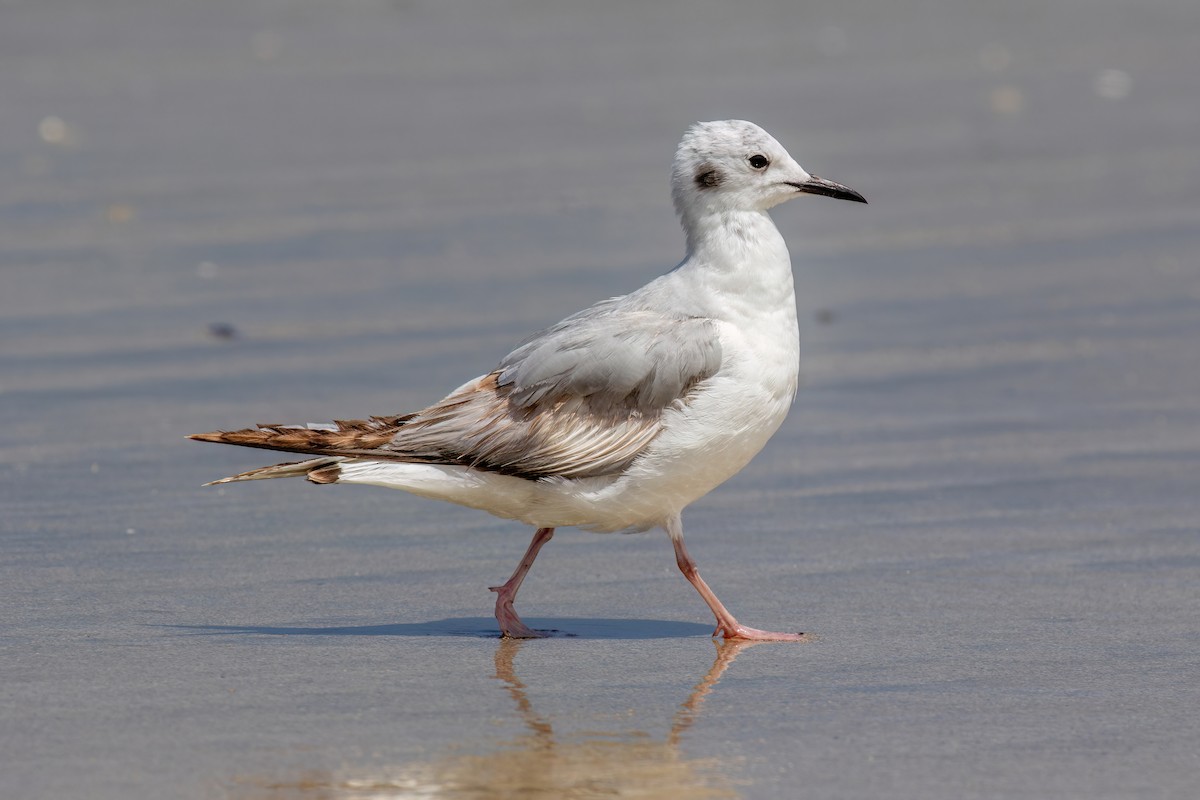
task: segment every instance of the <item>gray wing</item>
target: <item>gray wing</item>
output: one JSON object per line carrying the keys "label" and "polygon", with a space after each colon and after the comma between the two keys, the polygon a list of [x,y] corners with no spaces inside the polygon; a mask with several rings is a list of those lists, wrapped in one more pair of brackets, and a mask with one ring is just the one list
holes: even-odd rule
{"label": "gray wing", "polygon": [[717,327],[707,318],[672,317],[648,310],[619,310],[608,300],[533,336],[503,360],[497,370],[459,389],[442,401],[407,418],[387,447],[410,460],[460,464],[532,478],[555,476],[575,478],[611,474],[626,467],[660,431],[663,411],[684,402],[697,384],[716,373],[722,360]]}
{"label": "gray wing", "polygon": [[708,318],[672,317],[648,310],[613,311],[610,300],[569,318],[529,339],[500,362],[498,385],[512,387],[512,400],[525,408],[548,398],[576,396],[591,398],[596,404],[610,404],[625,411],[636,410],[647,414],[660,411],[682,397],[698,381],[715,374],[720,365],[722,355],[716,328]]}

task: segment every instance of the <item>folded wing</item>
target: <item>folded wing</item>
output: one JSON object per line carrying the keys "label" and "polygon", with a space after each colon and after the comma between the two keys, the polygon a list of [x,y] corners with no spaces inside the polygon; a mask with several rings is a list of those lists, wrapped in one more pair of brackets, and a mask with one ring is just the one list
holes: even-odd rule
{"label": "folded wing", "polygon": [[499,369],[458,390],[440,402],[407,418],[387,447],[415,460],[456,463],[529,478],[549,477],[580,478],[616,473],[628,465],[660,431],[664,411],[686,402],[696,385],[717,372],[722,356],[716,329],[709,320],[700,318],[668,318],[651,311],[610,312],[601,304],[534,336],[502,361]]}
{"label": "folded wing", "polygon": [[[532,479],[593,477],[617,473],[630,464],[661,431],[664,412],[687,404],[690,394],[721,367],[721,349],[716,328],[708,318],[669,317],[647,310],[618,310],[612,300],[583,311],[530,338],[501,362],[498,369],[465,385],[432,406],[412,414],[307,426],[263,425],[249,430],[195,434],[194,439],[339,458],[357,458],[459,465]],[[236,479],[278,476],[254,471]],[[295,472],[302,465],[284,465]]]}

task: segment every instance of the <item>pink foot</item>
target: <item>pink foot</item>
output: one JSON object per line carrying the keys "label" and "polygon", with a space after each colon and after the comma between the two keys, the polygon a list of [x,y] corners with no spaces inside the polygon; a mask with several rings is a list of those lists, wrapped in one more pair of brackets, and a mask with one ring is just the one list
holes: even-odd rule
{"label": "pink foot", "polygon": [[506,583],[504,586],[489,587],[491,591],[498,593],[495,610],[495,616],[501,630],[502,637],[516,639],[543,638],[549,635],[534,630],[525,625],[516,613],[513,602],[516,592]]}
{"label": "pink foot", "polygon": [[783,633],[766,631],[745,626],[735,622],[730,625],[719,625],[713,635],[721,634],[726,641],[811,641],[812,636],[802,633]]}

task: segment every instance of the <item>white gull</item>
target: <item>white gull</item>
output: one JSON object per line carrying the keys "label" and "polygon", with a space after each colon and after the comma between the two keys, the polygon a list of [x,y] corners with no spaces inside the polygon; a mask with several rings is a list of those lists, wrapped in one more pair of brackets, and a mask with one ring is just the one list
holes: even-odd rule
{"label": "white gull", "polygon": [[771,135],[751,122],[731,120],[695,124],[683,137],[673,162],[673,199],[687,237],[687,257],[675,269],[628,295],[603,301],[531,336],[489,373],[469,381],[436,404],[411,414],[311,425],[261,425],[253,429],[192,435],[193,439],[308,454],[314,458],[252,470],[214,483],[301,476],[315,483],[371,484],[461,504],[536,526],[536,533],[516,571],[497,591],[495,616],[505,637],[523,638],[541,636],[522,622],[513,607],[516,594],[539,551],[558,527],[575,526],[598,532],[637,531],[663,526],[673,542],[678,566],[716,615],[717,633],[728,639],[800,640],[804,634],[762,631],[740,624],[705,583],[683,544],[682,509],[741,470],[779,428],[797,391],[799,339],[790,255],[767,210],[804,192],[866,203],[858,192],[807,173]]}

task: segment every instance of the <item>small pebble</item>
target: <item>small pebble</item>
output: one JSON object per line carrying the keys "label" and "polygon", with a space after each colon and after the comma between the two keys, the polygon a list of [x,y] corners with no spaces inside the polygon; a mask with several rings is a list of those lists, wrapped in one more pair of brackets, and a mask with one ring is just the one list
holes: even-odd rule
{"label": "small pebble", "polygon": [[236,327],[229,323],[223,322],[216,322],[208,324],[208,334],[214,338],[224,340],[231,340],[239,338],[240,335]]}

